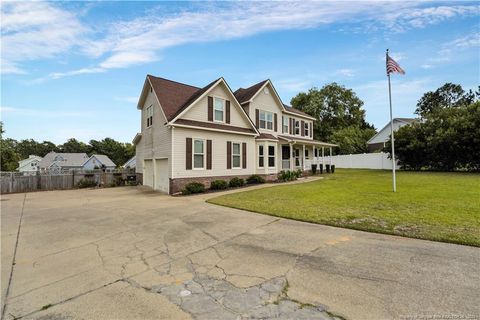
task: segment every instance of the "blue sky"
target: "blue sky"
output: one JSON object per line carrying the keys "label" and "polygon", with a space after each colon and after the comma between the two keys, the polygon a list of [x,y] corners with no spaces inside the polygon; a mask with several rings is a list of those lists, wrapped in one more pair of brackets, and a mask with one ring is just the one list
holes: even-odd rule
{"label": "blue sky", "polygon": [[385,69],[385,49],[390,48],[391,54],[406,71],[406,76],[392,75],[394,117],[412,117],[417,101],[425,91],[434,90],[446,82],[458,83],[469,89],[479,85],[480,6],[478,2],[332,1],[312,2],[43,2],[2,2],[1,11],[1,115],[7,136],[17,139],[31,138],[61,143],[71,137],[84,141],[109,137],[122,141],[131,141],[140,126],[136,103],[147,73],[202,87],[222,75],[232,88],[245,87],[267,78],[271,78],[285,104],[299,92],[334,81],[354,90],[364,102],[368,121],[380,129],[388,120],[388,96]]}

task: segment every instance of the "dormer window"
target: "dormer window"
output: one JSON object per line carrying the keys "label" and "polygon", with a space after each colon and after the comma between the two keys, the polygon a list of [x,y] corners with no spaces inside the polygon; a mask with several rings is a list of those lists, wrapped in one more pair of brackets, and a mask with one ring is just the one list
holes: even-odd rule
{"label": "dormer window", "polygon": [[225,100],[220,98],[215,97],[214,100],[214,120],[218,122],[224,122],[224,120]]}
{"label": "dormer window", "polygon": [[296,120],[295,121],[295,135],[300,135],[300,121]]}
{"label": "dormer window", "polygon": [[274,113],[261,110],[259,112],[259,123],[260,129],[273,130],[273,114]]}

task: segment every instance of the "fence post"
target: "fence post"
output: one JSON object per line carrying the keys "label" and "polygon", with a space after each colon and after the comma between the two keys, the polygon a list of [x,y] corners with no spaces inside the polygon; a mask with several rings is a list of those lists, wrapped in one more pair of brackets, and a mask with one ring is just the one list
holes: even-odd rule
{"label": "fence post", "polygon": [[10,172],[10,192],[13,192],[14,179],[13,172]]}
{"label": "fence post", "polygon": [[40,172],[38,169],[36,172],[36,180],[37,190],[41,190],[41,179]]}
{"label": "fence post", "polygon": [[72,190],[75,186],[75,169],[73,169],[72,172]]}

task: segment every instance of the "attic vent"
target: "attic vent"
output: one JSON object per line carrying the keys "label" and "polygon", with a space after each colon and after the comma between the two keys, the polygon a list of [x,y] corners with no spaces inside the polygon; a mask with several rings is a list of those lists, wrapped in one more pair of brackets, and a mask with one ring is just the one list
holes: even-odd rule
{"label": "attic vent", "polygon": [[269,90],[266,86],[264,89],[264,92],[265,94],[269,94]]}

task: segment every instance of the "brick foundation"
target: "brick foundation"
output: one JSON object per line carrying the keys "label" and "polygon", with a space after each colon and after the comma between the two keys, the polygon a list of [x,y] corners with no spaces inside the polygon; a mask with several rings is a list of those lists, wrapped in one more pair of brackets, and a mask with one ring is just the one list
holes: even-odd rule
{"label": "brick foundation", "polygon": [[[187,184],[193,182],[199,182],[205,185],[207,189],[210,187],[210,183],[215,180],[224,180],[228,182],[235,177],[243,178],[245,180],[252,175],[240,175],[236,176],[219,176],[203,177],[181,178],[170,179],[170,194],[176,194],[182,191]],[[277,180],[277,174],[272,174],[266,175],[258,174],[261,176],[267,181],[271,182]]]}

